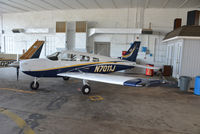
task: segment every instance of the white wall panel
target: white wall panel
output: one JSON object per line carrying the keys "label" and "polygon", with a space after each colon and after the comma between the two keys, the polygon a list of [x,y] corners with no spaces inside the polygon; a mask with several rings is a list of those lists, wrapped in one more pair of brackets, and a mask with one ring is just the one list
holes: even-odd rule
{"label": "white wall panel", "polygon": [[[2,52],[12,54],[22,54],[24,49],[26,51],[27,50],[32,46],[35,41],[40,40],[44,40],[45,42],[45,43],[42,50],[41,57],[44,57],[57,51],[57,49],[62,48],[66,48],[66,43],[65,45],[66,39],[66,34],[57,34],[53,35],[35,34],[15,34],[11,35],[4,35],[3,37],[5,44],[5,45],[2,45]],[[5,46],[5,48],[3,47]]]}
{"label": "white wall panel", "polygon": [[158,9],[152,8],[154,9],[146,9],[145,12],[144,23],[144,27],[147,28],[149,27],[149,23],[151,23],[153,31],[154,30],[163,31],[168,32],[172,30],[173,30],[173,25],[175,17],[176,18],[182,18],[182,25],[185,25],[186,23],[187,15],[187,11],[192,10],[193,9]]}
{"label": "white wall panel", "polygon": [[200,50],[200,40],[193,40],[185,39],[184,42],[183,50],[182,65],[181,75],[184,75],[194,77],[198,75],[200,75],[200,58],[199,54]]}
{"label": "white wall panel", "polygon": [[113,57],[118,58],[116,57],[121,57],[122,53],[122,51],[127,51],[127,49],[131,46],[129,45],[115,44],[111,44],[111,51],[110,56]]}
{"label": "white wall panel", "polygon": [[86,41],[87,37],[87,34],[86,33],[76,32],[75,35],[75,48],[73,49],[78,50],[85,52],[86,52],[86,43],[87,39]]}
{"label": "white wall panel", "polygon": [[[92,26],[94,27],[105,28],[128,28],[126,27],[134,28],[136,23],[136,8],[127,9],[123,8],[125,9],[101,9],[79,10],[74,10],[52,11],[34,12],[6,14],[2,15],[4,16],[4,28],[6,32],[10,32],[14,28],[30,28],[34,27],[45,28],[55,28],[55,22],[58,21],[84,21],[93,22]],[[149,27],[149,23],[151,23],[152,27],[153,30],[157,30],[164,31],[168,32],[173,29],[173,23],[175,18],[180,18],[184,19],[182,21],[183,25],[186,24],[187,12],[189,10],[193,10],[191,9],[158,9],[154,8],[156,9],[145,9],[144,11],[144,15],[140,15],[139,21],[145,20],[144,21],[144,28],[148,28]],[[142,12],[142,10],[138,10],[138,12]],[[90,27],[89,24],[88,27]]]}
{"label": "white wall panel", "polygon": [[3,52],[13,54],[15,49],[14,41],[14,37],[12,36],[8,36],[4,37],[4,40],[5,44],[1,46],[4,46],[2,48]]}

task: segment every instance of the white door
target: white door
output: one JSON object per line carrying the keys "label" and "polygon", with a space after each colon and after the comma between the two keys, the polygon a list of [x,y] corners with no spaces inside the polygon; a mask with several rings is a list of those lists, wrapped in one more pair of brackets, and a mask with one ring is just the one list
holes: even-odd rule
{"label": "white door", "polygon": [[173,62],[174,60],[173,65],[173,77],[177,78],[177,80],[180,76],[180,70],[181,64],[182,50],[182,42],[178,42],[175,44],[174,51],[174,58]]}
{"label": "white door", "polygon": [[170,44],[172,45],[168,45],[167,48],[167,65],[173,65],[174,55],[174,44]]}

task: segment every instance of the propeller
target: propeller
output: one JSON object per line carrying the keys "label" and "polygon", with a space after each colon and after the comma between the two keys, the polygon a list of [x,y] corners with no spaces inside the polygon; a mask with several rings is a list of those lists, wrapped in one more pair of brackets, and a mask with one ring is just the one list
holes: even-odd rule
{"label": "propeller", "polygon": [[16,70],[17,78],[17,82],[19,78],[19,67],[17,67]]}
{"label": "propeller", "polygon": [[[19,76],[19,67],[20,66],[16,67],[16,70],[17,80],[18,82]],[[17,53],[17,63],[19,63],[19,55]]]}
{"label": "propeller", "polygon": [[19,74],[20,64],[19,66],[20,62],[20,58],[18,54],[17,55],[16,61],[8,65],[9,67],[13,67],[16,68],[16,72],[17,80],[19,79]]}

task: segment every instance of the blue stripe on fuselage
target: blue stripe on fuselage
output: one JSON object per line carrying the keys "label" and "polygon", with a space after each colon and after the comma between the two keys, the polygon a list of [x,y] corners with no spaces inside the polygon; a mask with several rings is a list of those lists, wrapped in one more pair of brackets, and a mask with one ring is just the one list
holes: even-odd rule
{"label": "blue stripe on fuselage", "polygon": [[[79,72],[92,73],[110,73],[123,70],[133,68],[133,66],[122,65],[118,64],[94,64],[92,65],[84,65],[80,66],[72,67],[63,68],[50,70],[40,71],[23,71],[23,73],[24,73],[31,76],[36,77],[60,77],[56,75],[60,73],[71,72],[77,72],[81,71]],[[98,71],[94,70],[97,68],[95,67],[100,67],[97,69],[99,69]]]}

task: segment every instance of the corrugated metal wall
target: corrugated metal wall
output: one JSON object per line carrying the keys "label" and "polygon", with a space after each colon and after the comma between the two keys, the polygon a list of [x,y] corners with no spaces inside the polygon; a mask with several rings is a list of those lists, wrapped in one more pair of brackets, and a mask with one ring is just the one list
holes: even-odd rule
{"label": "corrugated metal wall", "polygon": [[200,75],[200,40],[196,40],[186,39],[184,41],[183,51],[182,60],[182,64],[181,75],[184,75],[194,77],[198,75]]}

